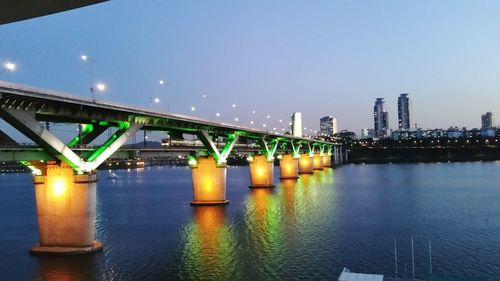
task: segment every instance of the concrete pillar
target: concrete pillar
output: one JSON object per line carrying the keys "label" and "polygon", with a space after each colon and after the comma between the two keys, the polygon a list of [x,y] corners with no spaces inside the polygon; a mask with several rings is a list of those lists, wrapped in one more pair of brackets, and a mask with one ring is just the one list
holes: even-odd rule
{"label": "concrete pillar", "polygon": [[251,157],[249,161],[250,176],[251,182],[250,188],[271,188],[276,186],[273,183],[274,161],[268,161],[265,155],[256,155]]}
{"label": "concrete pillar", "polygon": [[302,153],[299,159],[299,174],[312,174],[313,172],[313,168],[312,157],[307,153]]}
{"label": "concrete pillar", "polygon": [[213,156],[198,157],[195,165],[191,165],[192,170],[193,192],[194,198],[190,205],[220,205],[227,204],[230,202],[226,198],[226,175],[227,169],[225,164],[217,164],[217,162]]}
{"label": "concrete pillar", "polygon": [[95,234],[96,200],[96,191],[97,175],[93,173],[76,176],[74,170],[65,164],[56,164],[55,162],[46,164],[41,167],[42,175],[34,176],[36,206],[37,210],[39,237],[39,245],[34,246],[30,252],[34,254],[47,254],[62,255],[81,254],[101,250],[103,244],[94,240]]}
{"label": "concrete pillar", "polygon": [[315,153],[313,157],[313,169],[316,170],[322,170],[323,168],[323,156],[319,153]]}
{"label": "concrete pillar", "polygon": [[323,167],[331,167],[331,155],[327,153],[323,155],[322,159]]}
{"label": "concrete pillar", "polygon": [[298,177],[298,164],[299,160],[294,158],[291,154],[285,154],[280,160],[279,162],[280,166],[280,179],[297,179]]}
{"label": "concrete pillar", "polygon": [[333,150],[334,156],[333,154],[334,161],[334,165],[338,165],[338,148],[336,147],[335,146]]}
{"label": "concrete pillar", "polygon": [[348,163],[348,151],[346,148],[345,153],[345,163]]}

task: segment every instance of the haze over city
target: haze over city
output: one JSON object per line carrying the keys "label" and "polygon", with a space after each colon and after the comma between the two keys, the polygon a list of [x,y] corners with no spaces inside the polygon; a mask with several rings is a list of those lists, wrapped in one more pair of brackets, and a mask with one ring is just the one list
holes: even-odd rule
{"label": "haze over city", "polygon": [[[218,111],[223,121],[232,123],[237,116],[241,124],[249,126],[251,121],[279,126],[278,119],[288,120],[292,111],[302,111],[304,127],[318,129],[320,116],[331,115],[337,117],[339,129],[349,129],[359,134],[360,129],[373,127],[373,104],[376,97],[384,97],[389,112],[390,128],[397,129],[397,97],[404,92],[412,96],[414,121],[422,128],[446,128],[450,126],[480,127],[480,115],[487,111],[493,111],[500,103],[499,86],[500,46],[500,3],[496,1],[390,1],[378,2],[344,1],[252,1],[198,1],[194,2],[148,1],[113,1],[50,16],[6,25],[1,28],[0,62],[13,61],[18,65],[15,73],[2,73],[2,80],[69,92],[84,97],[89,97],[89,65],[81,61],[80,56],[85,53],[94,60],[95,78],[107,83],[108,89],[97,98],[149,108],[150,97],[159,97],[161,102],[153,106],[158,110],[166,110],[213,119]],[[159,85],[158,80],[164,80],[166,85]],[[260,111],[254,118],[252,110]],[[265,119],[269,113],[271,121]]]}

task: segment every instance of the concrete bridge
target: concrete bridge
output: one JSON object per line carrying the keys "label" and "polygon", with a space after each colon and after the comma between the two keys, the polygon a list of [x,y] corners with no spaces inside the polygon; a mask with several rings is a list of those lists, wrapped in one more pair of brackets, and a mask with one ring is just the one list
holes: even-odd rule
{"label": "concrete bridge", "polygon": [[[325,167],[331,167],[332,156],[337,163],[341,153],[339,144],[266,131],[230,124],[212,122],[194,117],[135,108],[107,102],[98,102],[69,95],[64,93],[29,87],[0,81],[0,117],[13,127],[37,144],[39,148],[19,148],[3,149],[0,153],[0,161],[10,160],[18,161],[32,169],[35,188],[40,244],[31,249],[32,253],[69,254],[92,252],[102,248],[102,244],[94,240],[96,203],[97,167],[109,158],[137,151],[119,148],[140,130],[167,132],[172,139],[182,140],[185,135],[195,135],[203,146],[184,147],[184,152],[189,152],[189,164],[192,170],[193,198],[192,205],[204,205],[227,204],[226,191],[226,159],[234,149],[247,149],[250,174],[250,188],[274,188],[274,158],[279,158],[280,179],[296,179],[300,173],[312,173]],[[44,126],[45,122],[79,124],[81,129],[73,139],[65,143]],[[100,145],[89,148],[89,144],[110,128],[115,131]]]}

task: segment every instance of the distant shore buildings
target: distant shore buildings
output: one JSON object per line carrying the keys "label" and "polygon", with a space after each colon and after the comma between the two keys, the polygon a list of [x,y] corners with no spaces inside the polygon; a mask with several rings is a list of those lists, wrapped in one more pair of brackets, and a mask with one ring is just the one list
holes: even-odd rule
{"label": "distant shore buildings", "polygon": [[408,93],[402,93],[398,99],[398,124],[399,130],[409,130],[411,126],[411,122],[413,121],[412,114],[411,101]]}
{"label": "distant shore buildings", "polygon": [[375,102],[374,109],[373,108],[374,116],[374,137],[381,138],[387,137],[388,136],[389,124],[389,116],[387,111],[384,107],[385,102],[383,98],[377,98]]}
{"label": "distant shore buildings", "polygon": [[331,116],[326,116],[320,119],[320,132],[319,130],[320,135],[327,135],[327,136],[336,134],[337,132],[337,120],[335,117]]}
{"label": "distant shore buildings", "polygon": [[293,112],[291,118],[291,132],[293,136],[302,137],[302,117],[301,112]]}

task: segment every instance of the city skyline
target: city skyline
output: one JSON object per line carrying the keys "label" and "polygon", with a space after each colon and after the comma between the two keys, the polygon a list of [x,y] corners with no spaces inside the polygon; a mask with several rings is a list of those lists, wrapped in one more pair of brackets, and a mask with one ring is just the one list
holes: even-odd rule
{"label": "city skyline", "polygon": [[[500,31],[499,4],[493,1],[474,3],[466,1],[445,1],[437,3],[408,2],[402,5],[397,2],[365,3],[320,2],[314,6],[300,1],[288,2],[287,9],[278,3],[221,2],[217,3],[142,3],[110,2],[54,15],[3,26],[0,35],[5,39],[0,52],[0,62],[12,61],[18,65],[15,72],[1,74],[4,80],[68,92],[89,98],[89,65],[81,62],[80,55],[86,54],[95,60],[94,69],[96,78],[105,81],[108,89],[96,98],[148,108],[151,95],[161,99],[153,108],[215,119],[216,113],[226,122],[237,120],[243,124],[263,124],[269,114],[276,127],[294,111],[302,111],[304,127],[319,129],[317,119],[332,113],[339,119],[339,128],[359,132],[361,128],[370,127],[372,100],[379,95],[388,97],[386,106],[389,112],[397,112],[392,96],[407,91],[414,97],[414,117],[421,128],[446,128],[452,126],[478,127],[477,116],[487,111],[493,111],[495,105],[500,103],[498,80],[494,71],[500,63],[500,56],[496,51],[500,46],[500,40],[494,35]],[[390,118],[389,128],[397,128],[397,118]],[[148,20],[131,21],[131,16]],[[255,120],[252,116],[253,109],[259,112]],[[159,86],[158,80],[164,80],[165,84]],[[205,34],[222,34],[213,37]]]}

